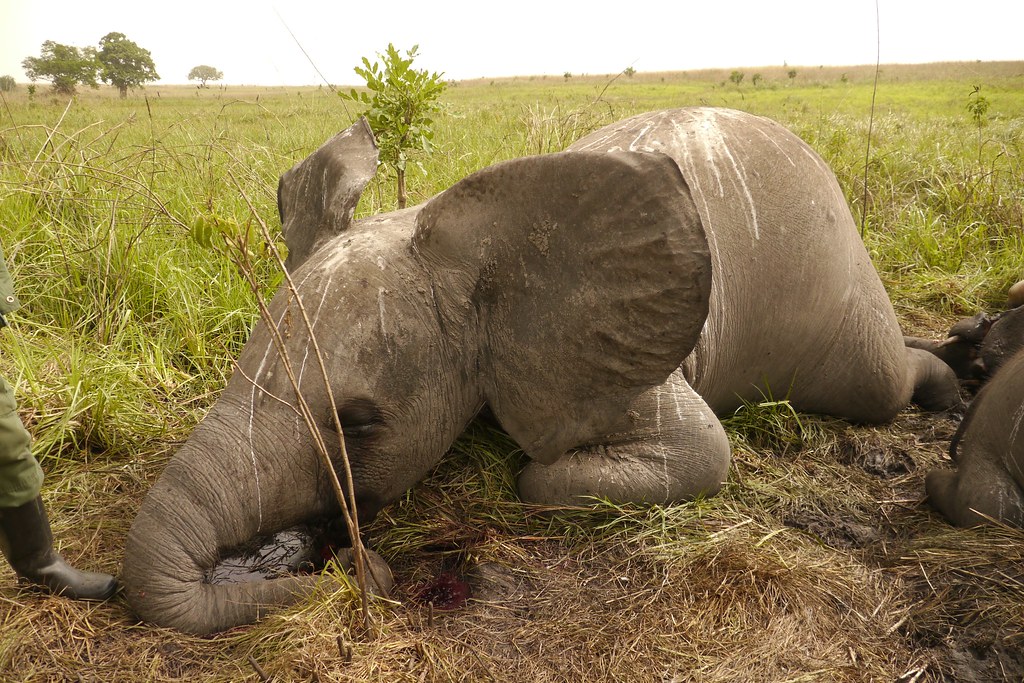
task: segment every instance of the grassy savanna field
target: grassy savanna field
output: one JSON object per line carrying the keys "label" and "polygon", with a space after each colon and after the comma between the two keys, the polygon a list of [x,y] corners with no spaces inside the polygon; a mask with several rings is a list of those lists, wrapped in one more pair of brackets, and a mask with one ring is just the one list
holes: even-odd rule
{"label": "grassy savanna field", "polygon": [[[96,606],[19,590],[7,565],[0,568],[0,681],[226,681],[271,679],[285,681],[1024,681],[1024,533],[1007,529],[954,530],[924,502],[923,473],[941,463],[959,417],[906,411],[889,426],[865,427],[793,412],[780,400],[744,409],[726,421],[735,456],[727,485],[714,499],[667,507],[595,505],[551,515],[516,500],[513,479],[522,459],[514,444],[491,426],[474,424],[432,475],[367,529],[368,543],[389,561],[397,577],[394,601],[374,603],[370,628],[363,627],[352,592],[329,590],[253,625],[203,639],[137,623],[121,598]],[[358,112],[325,88],[151,87],[122,101],[107,89],[56,100],[44,86],[30,99],[23,84],[0,103],[0,239],[25,306],[1,337],[0,372],[13,383],[47,477],[43,490],[61,552],[80,567],[118,573],[128,528],[149,486],[219,393],[258,313],[254,296],[235,260],[245,248],[268,298],[282,277],[258,229],[260,221],[278,231],[275,196],[278,176],[352,121]],[[436,124],[436,149],[410,176],[411,201],[426,199],[473,171],[505,158],[557,151],[599,126],[645,110],[700,104],[734,107],[775,118],[809,142],[834,168],[907,334],[938,337],[959,317],[1004,306],[1006,288],[1024,274],[1024,62],[881,67],[865,193],[863,183],[874,68],[809,67],[746,69],[738,87],[728,71],[486,80],[452,84]],[[455,611],[428,610],[420,588],[443,573],[469,577],[475,598]],[[394,185],[378,178],[363,196],[361,216],[395,208]],[[967,109],[974,85],[990,106],[979,121]]]}

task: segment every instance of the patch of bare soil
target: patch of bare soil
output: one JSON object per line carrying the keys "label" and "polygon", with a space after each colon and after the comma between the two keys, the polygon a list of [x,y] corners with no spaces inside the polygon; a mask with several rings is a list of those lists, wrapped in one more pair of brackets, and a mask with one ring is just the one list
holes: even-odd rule
{"label": "patch of bare soil", "polygon": [[894,588],[906,593],[908,613],[894,628],[894,637],[901,636],[927,661],[927,666],[898,679],[908,681],[977,682],[1024,681],[1024,536],[1018,530],[998,529],[953,530],[924,500],[924,474],[934,467],[952,467],[945,451],[964,413],[931,415],[909,411],[886,429],[847,428],[837,435],[834,447],[839,462],[868,474],[879,507],[865,516],[863,505],[851,507],[844,503],[830,509],[825,498],[809,509],[799,509],[784,515],[782,523],[811,535],[828,547],[847,551],[881,572]]}

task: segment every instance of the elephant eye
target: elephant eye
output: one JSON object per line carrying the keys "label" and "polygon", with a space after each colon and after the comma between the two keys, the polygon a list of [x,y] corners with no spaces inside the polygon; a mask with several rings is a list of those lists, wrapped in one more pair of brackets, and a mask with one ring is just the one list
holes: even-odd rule
{"label": "elephant eye", "polygon": [[346,437],[357,438],[365,438],[372,435],[383,423],[381,411],[373,402],[365,399],[352,401],[339,408],[338,413],[339,422]]}

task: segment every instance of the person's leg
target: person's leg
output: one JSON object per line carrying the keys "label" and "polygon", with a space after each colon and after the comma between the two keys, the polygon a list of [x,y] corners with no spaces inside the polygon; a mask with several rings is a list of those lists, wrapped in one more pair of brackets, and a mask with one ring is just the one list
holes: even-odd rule
{"label": "person's leg", "polygon": [[0,549],[20,578],[59,594],[78,599],[105,600],[116,592],[117,582],[111,575],[79,571],[68,565],[53,548],[53,540],[47,516],[39,493],[44,474],[30,451],[30,437],[17,415],[13,391],[4,379],[0,376]]}

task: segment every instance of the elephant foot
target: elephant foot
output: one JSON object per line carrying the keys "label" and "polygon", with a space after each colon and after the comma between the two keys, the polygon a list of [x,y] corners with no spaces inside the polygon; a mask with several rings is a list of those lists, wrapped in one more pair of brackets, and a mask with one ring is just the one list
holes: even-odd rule
{"label": "elephant foot", "polygon": [[520,495],[525,501],[556,505],[576,505],[589,503],[595,498],[604,498],[617,502],[634,502],[663,505],[715,494],[726,479],[731,458],[729,443],[723,427],[706,403],[688,385],[677,371],[666,383],[643,394],[629,410],[635,427],[629,432],[609,436],[607,443],[591,444],[574,450],[548,465],[537,462],[530,462],[519,476],[518,485]]}
{"label": "elephant foot", "polygon": [[994,522],[1024,528],[1024,493],[1005,471],[1001,471],[995,464],[972,460],[961,464],[959,471],[945,470],[932,470],[926,476],[925,485],[929,503],[956,526],[971,527]]}
{"label": "elephant foot", "polygon": [[963,404],[960,394],[959,383],[956,375],[949,365],[933,354],[923,349],[906,346],[906,353],[910,377],[913,383],[912,401],[922,409],[935,412],[962,408]]}
{"label": "elephant foot", "polygon": [[[365,548],[365,566],[367,589],[371,595],[388,598],[392,593],[395,581],[390,568],[381,556],[372,550]],[[338,551],[335,556],[336,560],[345,570],[350,575],[357,575],[354,565],[354,551],[350,548],[345,548]]]}

